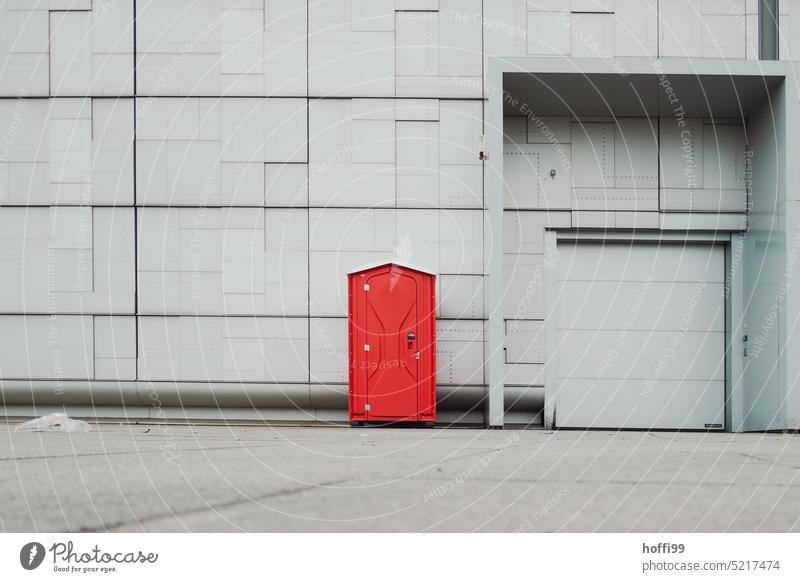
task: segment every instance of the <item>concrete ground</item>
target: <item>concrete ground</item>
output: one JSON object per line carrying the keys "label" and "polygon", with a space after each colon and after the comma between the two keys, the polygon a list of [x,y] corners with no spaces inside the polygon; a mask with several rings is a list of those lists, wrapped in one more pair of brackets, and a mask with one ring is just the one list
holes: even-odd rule
{"label": "concrete ground", "polygon": [[523,531],[800,531],[800,436],[773,434],[731,434],[547,431],[541,430],[399,429],[327,427],[100,425],[91,434],[15,433],[12,425],[0,425],[0,530],[11,531]]}

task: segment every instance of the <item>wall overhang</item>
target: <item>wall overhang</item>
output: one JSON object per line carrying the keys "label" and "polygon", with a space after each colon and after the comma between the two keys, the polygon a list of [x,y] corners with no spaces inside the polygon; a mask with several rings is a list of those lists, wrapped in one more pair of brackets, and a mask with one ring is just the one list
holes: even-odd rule
{"label": "wall overhang", "polygon": [[[503,426],[504,354],[505,332],[503,314],[503,116],[510,113],[519,114],[523,104],[535,114],[586,117],[655,116],[680,114],[690,117],[748,120],[755,117],[765,129],[760,138],[763,146],[776,152],[772,164],[776,178],[774,202],[761,205],[760,211],[777,217],[767,235],[768,242],[779,242],[779,258],[785,262],[790,233],[800,232],[800,226],[779,215],[782,202],[795,197],[800,189],[800,170],[788,164],[798,134],[797,63],[774,61],[731,61],[714,59],[646,58],[495,57],[486,59],[485,94],[486,104],[484,126],[487,160],[484,176],[487,274],[484,299],[489,320],[487,324],[485,421],[488,427]],[[752,299],[760,296],[757,272],[755,278],[744,276],[743,293]],[[740,301],[737,325],[744,328],[749,302]],[[742,430],[746,404],[737,401],[738,420],[734,419],[737,430]],[[787,326],[798,321],[797,310],[793,303],[785,317]],[[785,379],[779,397],[782,403],[789,402]],[[741,381],[734,378],[732,384],[743,390]],[[774,365],[785,366],[782,355]],[[796,416],[800,419],[800,396],[798,402]]]}

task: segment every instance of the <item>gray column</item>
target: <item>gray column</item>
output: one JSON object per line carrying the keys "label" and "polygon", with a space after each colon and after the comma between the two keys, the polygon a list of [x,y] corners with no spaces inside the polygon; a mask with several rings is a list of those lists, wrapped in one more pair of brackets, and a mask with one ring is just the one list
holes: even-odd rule
{"label": "gray column", "polygon": [[779,60],[779,0],[759,0],[759,58],[762,60]]}
{"label": "gray column", "polygon": [[484,247],[486,266],[484,286],[485,311],[488,318],[485,347],[485,379],[487,390],[484,412],[486,427],[502,427],[504,422],[504,336],[503,303],[504,292],[503,259],[503,121],[502,102],[503,98],[502,69],[500,63],[490,58],[487,62],[484,114],[484,134],[486,138],[486,153],[488,158],[484,166]]}

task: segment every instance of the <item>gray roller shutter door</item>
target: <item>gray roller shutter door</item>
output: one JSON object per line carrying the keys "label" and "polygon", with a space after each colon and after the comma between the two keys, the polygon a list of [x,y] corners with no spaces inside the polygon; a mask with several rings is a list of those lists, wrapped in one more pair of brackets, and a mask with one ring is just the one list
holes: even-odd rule
{"label": "gray roller shutter door", "polygon": [[556,425],[561,427],[691,429],[717,428],[724,420],[725,360],[724,247],[719,245],[622,243],[559,243],[555,314],[557,318],[556,362],[558,383],[556,393]]}

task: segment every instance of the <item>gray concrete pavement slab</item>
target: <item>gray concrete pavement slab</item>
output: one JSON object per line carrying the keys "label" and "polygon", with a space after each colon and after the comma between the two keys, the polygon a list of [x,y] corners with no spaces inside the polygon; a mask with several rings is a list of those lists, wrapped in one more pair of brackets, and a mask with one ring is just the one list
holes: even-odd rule
{"label": "gray concrete pavement slab", "polygon": [[431,430],[328,427],[115,425],[101,424],[88,434],[14,433],[12,425],[0,425],[0,529],[7,531],[680,531],[800,531],[800,438],[794,435],[642,432],[438,429]]}

